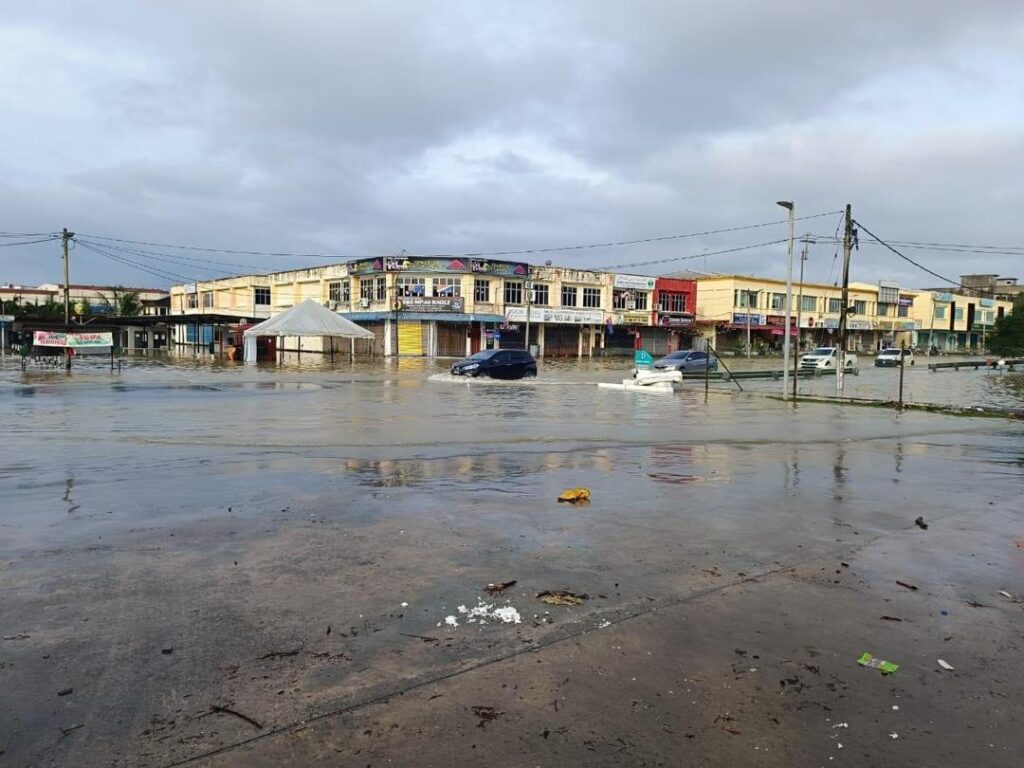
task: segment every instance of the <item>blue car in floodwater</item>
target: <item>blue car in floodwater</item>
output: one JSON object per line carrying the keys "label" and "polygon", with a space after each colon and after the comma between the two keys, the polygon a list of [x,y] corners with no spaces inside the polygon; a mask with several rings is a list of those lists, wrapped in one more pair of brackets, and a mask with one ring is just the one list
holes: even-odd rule
{"label": "blue car in floodwater", "polygon": [[705,367],[710,371],[717,371],[719,362],[713,357],[709,358],[707,352],[695,350],[681,350],[672,353],[656,361],[653,367],[658,370],[675,370],[687,373],[705,372]]}

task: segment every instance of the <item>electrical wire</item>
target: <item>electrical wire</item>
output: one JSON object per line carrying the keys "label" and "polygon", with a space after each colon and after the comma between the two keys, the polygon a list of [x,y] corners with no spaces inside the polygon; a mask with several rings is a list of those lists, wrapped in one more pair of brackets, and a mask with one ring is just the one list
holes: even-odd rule
{"label": "electrical wire", "polygon": [[110,259],[163,279],[175,282],[182,280],[186,282],[198,282],[194,277],[189,277],[168,271],[155,267],[149,267],[123,257],[115,255],[93,245],[82,242],[81,247]]}
{"label": "electrical wire", "polygon": [[8,247],[21,246],[47,242],[53,242],[54,240],[59,238],[51,236],[39,239],[25,241],[0,243],[0,247]]}
{"label": "electrical wire", "polygon": [[678,257],[672,257],[661,259],[604,266],[591,268],[598,271],[611,271],[619,269],[639,267],[697,259],[709,256],[726,254],[788,242],[788,238],[715,251],[705,252]]}
{"label": "electrical wire", "polygon": [[996,292],[985,289],[974,287],[969,287],[958,281],[943,275],[927,267],[902,253],[896,248],[876,235],[859,221],[855,221],[856,226],[867,234],[878,243],[899,257],[921,270],[945,282],[957,287],[980,294],[986,294],[992,296],[997,296]]}
{"label": "electrical wire", "polygon": [[[787,218],[770,222],[689,233],[629,240],[516,250],[486,251],[460,253],[406,254],[426,258],[463,258],[523,255],[644,244],[735,232],[789,223]],[[197,246],[141,241],[83,233],[83,237],[99,240],[135,245],[227,254],[278,257],[331,259],[341,261],[359,260],[391,255],[383,254],[346,257],[321,253],[301,253],[222,249]],[[828,211],[828,212],[799,217],[795,221],[809,220],[834,215],[841,211]]]}

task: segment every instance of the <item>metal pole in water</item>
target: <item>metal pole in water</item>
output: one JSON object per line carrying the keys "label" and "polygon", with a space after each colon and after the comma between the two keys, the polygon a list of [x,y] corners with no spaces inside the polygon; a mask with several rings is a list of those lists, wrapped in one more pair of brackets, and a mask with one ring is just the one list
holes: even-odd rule
{"label": "metal pole in water", "polygon": [[903,402],[904,374],[906,347],[906,342],[901,343],[900,371],[899,384],[899,406],[902,410]]}
{"label": "metal pole in water", "polygon": [[705,358],[704,377],[705,399],[705,403],[707,403],[709,392],[709,375],[710,353],[710,341],[705,338]]}

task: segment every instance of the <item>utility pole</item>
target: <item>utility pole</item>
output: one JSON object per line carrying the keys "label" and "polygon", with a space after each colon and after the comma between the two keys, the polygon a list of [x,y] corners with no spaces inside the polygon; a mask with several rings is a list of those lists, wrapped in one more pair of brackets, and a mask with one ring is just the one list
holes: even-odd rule
{"label": "utility pole", "polygon": [[526,299],[525,348],[528,353],[530,350],[530,331],[531,309],[533,301],[533,292],[534,284],[532,278],[532,266],[528,266],[527,273],[527,280],[525,281]]}
{"label": "utility pole", "polygon": [[[64,274],[63,293],[65,334],[70,332],[70,308],[69,285],[69,242],[75,235],[64,226],[62,235],[63,255],[63,270]],[[65,347],[64,351],[65,355],[65,369],[70,372],[72,365],[71,351],[69,347]]]}
{"label": "utility pole", "polygon": [[796,325],[797,335],[797,342],[793,358],[793,373],[792,394],[794,401],[797,396],[797,379],[799,367],[800,351],[800,338],[802,323],[802,305],[804,276],[805,264],[807,260],[809,244],[814,242],[808,234],[802,238],[803,248],[800,260],[799,295],[797,305],[797,321]]}
{"label": "utility pole", "polygon": [[789,367],[791,340],[792,310],[792,291],[795,209],[795,204],[791,201],[778,201],[776,204],[788,210],[788,215],[787,276],[786,306],[783,343],[784,366],[783,371],[783,399],[789,399]]}
{"label": "utility pole", "polygon": [[64,315],[64,323],[67,328],[70,324],[69,278],[69,241],[73,238],[75,233],[71,232],[65,227],[62,234],[63,254],[63,270],[64,274],[63,291]]}
{"label": "utility pole", "polygon": [[843,264],[841,305],[838,332],[838,347],[836,377],[837,389],[837,394],[842,394],[844,389],[846,346],[847,322],[849,295],[849,267],[854,235],[851,205],[847,203],[845,211],[845,222],[843,242]]}

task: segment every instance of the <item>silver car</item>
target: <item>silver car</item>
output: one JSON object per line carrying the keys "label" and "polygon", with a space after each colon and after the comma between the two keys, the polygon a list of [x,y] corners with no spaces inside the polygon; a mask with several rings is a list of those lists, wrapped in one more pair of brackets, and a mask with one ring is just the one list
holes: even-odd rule
{"label": "silver car", "polygon": [[676,370],[686,373],[693,373],[704,372],[706,367],[710,372],[718,369],[718,362],[716,358],[708,356],[707,352],[694,350],[681,350],[672,353],[654,362],[654,369],[667,370]]}

